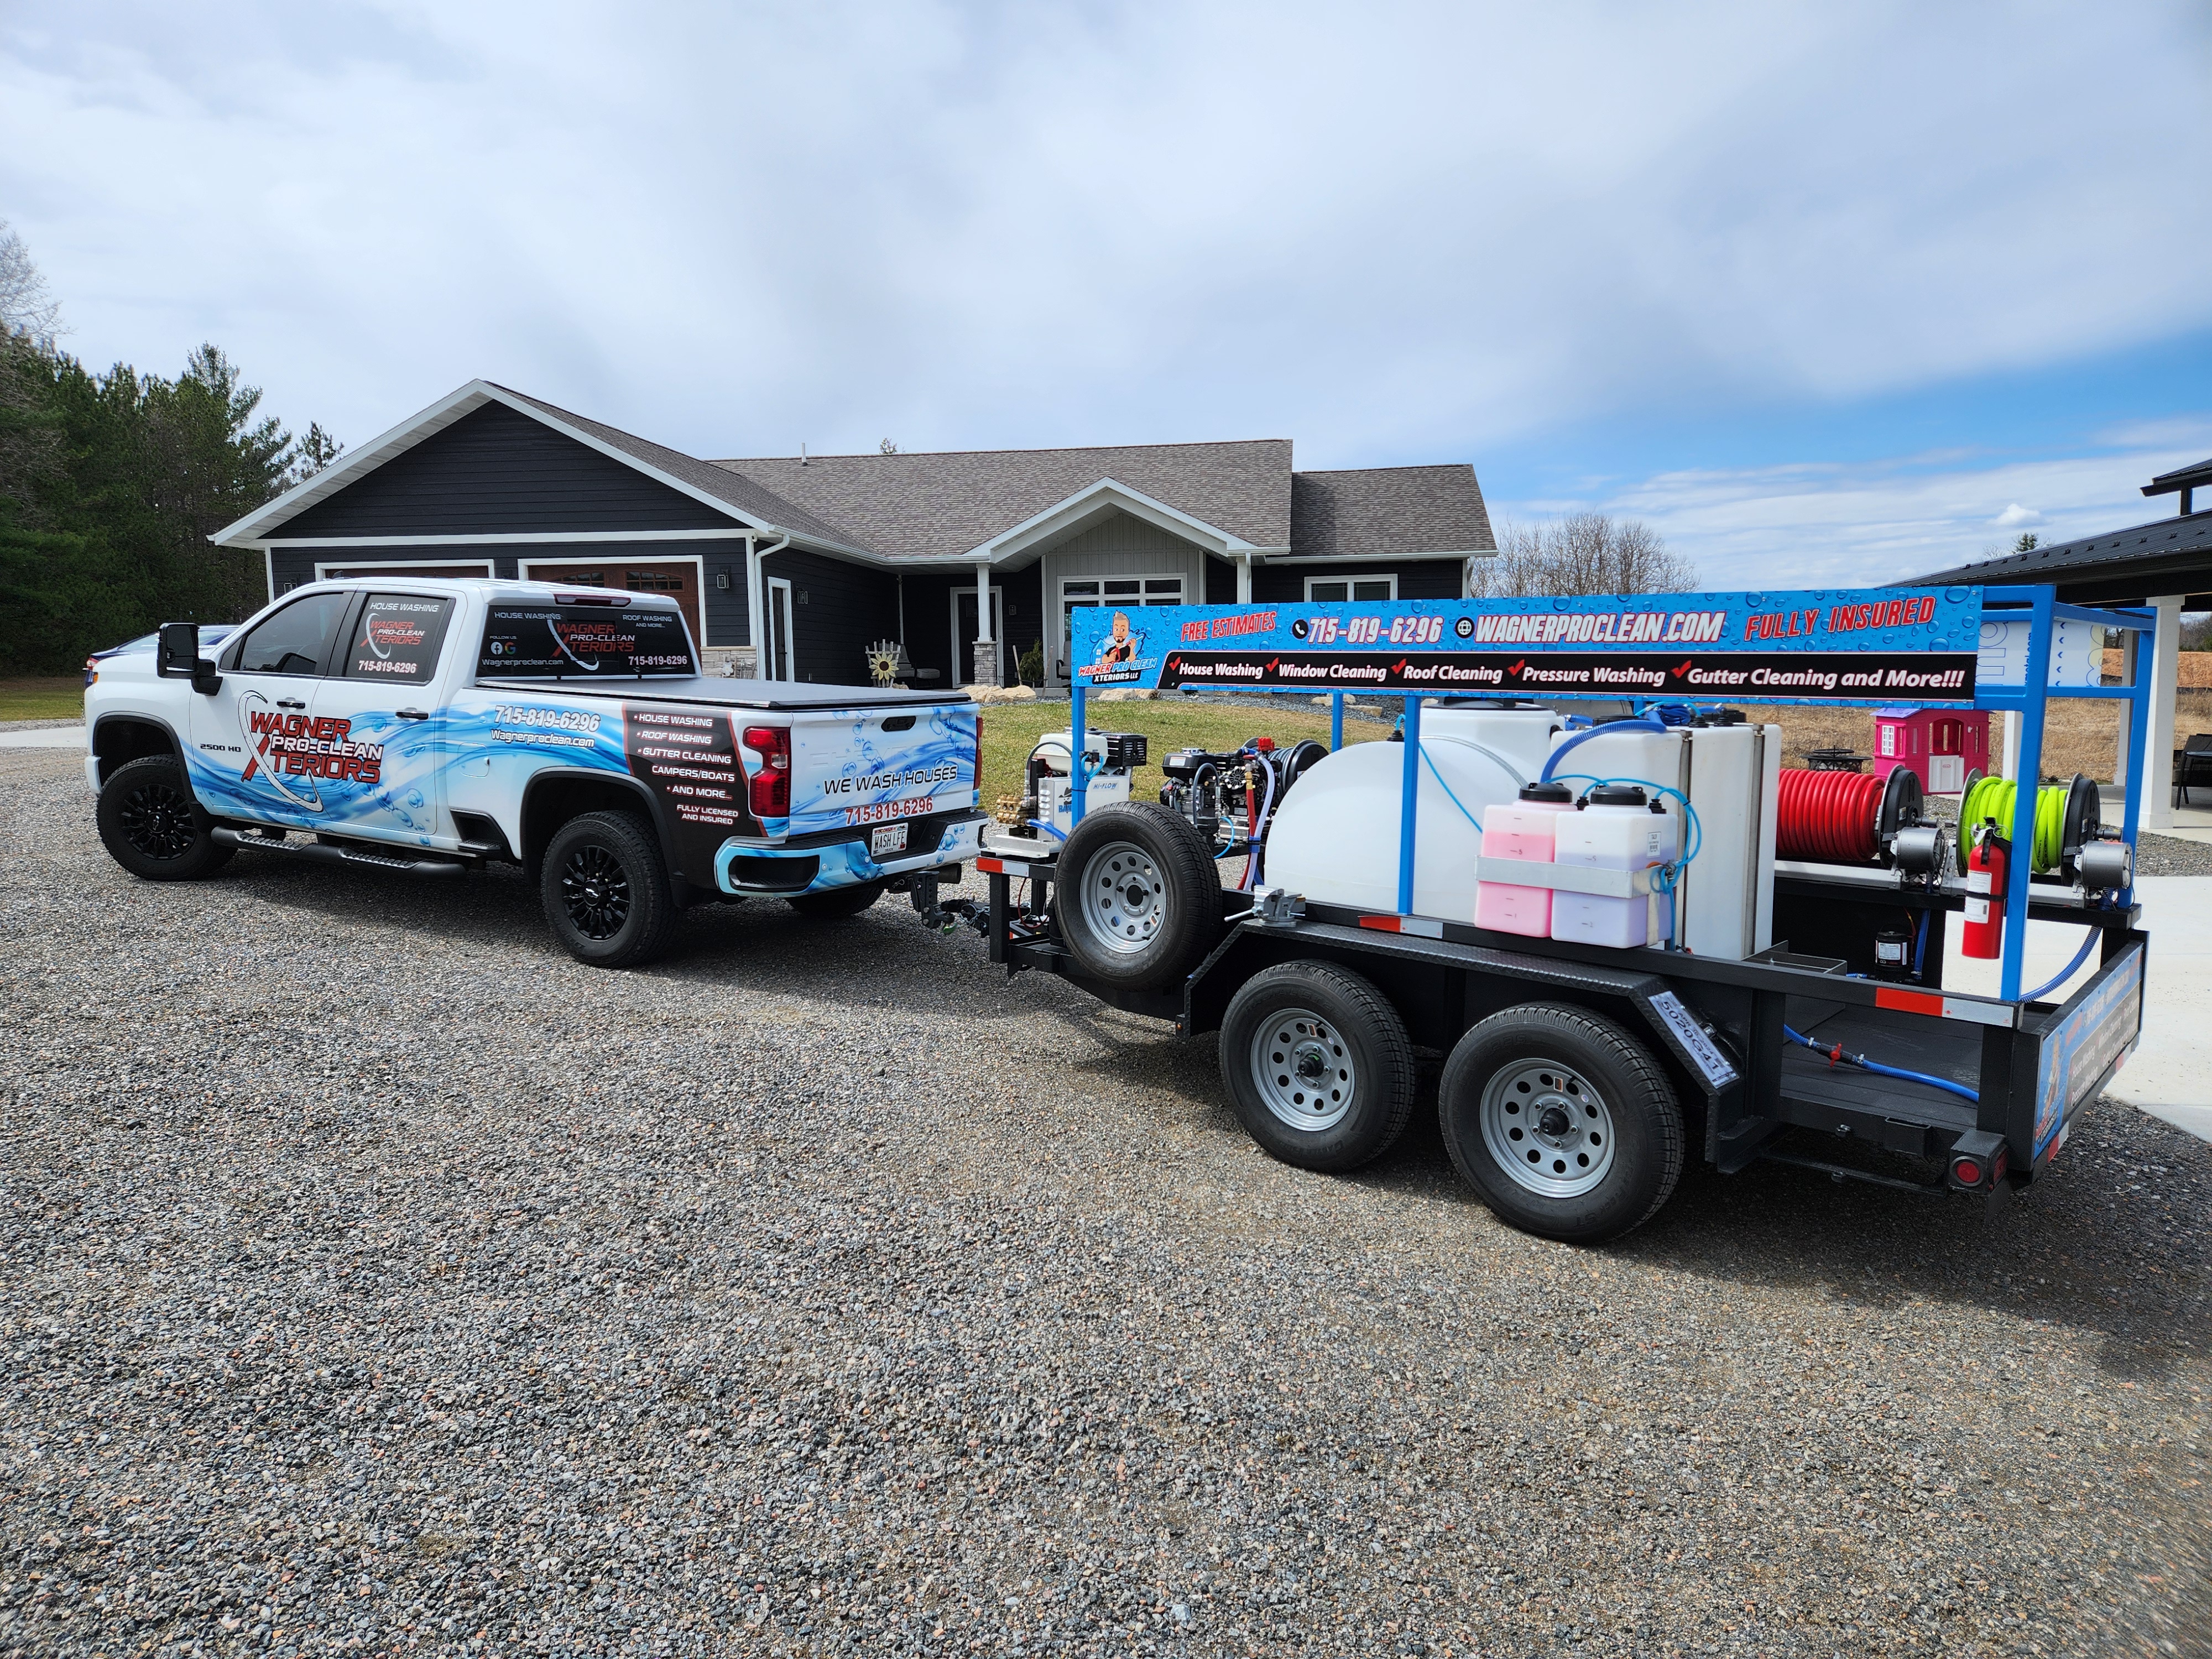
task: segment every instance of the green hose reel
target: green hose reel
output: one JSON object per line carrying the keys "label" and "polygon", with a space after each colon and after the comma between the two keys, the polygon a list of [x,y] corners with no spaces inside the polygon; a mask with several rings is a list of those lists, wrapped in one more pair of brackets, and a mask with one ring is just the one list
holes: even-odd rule
{"label": "green hose reel", "polygon": [[[2084,845],[2096,839],[2101,829],[2101,800],[2098,786],[2077,773],[2067,785],[2045,785],[2037,790],[2031,868],[2036,873],[2059,872],[2070,881],[2075,877],[2074,862]],[[1962,798],[1960,816],[1960,854],[1962,866],[1971,850],[1974,830],[1984,822],[1994,819],[2000,835],[2008,836],[2013,826],[2017,787],[2013,780],[1985,776],[1972,782]]]}

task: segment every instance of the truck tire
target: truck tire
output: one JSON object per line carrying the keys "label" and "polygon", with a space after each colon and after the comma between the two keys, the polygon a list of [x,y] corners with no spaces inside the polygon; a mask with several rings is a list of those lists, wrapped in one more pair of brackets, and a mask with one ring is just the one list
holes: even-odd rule
{"label": "truck tire", "polygon": [[1226,1008],[1219,1038],[1220,1065],[1234,1108],[1250,1136],[1273,1157],[1297,1167],[1324,1172],[1346,1171],[1371,1161],[1396,1141],[1412,1113],[1416,1068],[1407,1034],[1395,1010],[1368,981],[1345,968],[1317,961],[1295,961],[1268,968],[1245,982]]}
{"label": "truck tire", "polygon": [[181,764],[171,756],[149,756],[136,759],[117,769],[105,782],[97,799],[95,818],[100,838],[115,861],[132,874],[149,880],[191,880],[210,876],[227,864],[237,849],[213,840],[214,823],[194,798]]}
{"label": "truck tire", "polygon": [[1152,802],[1112,804],[1085,815],[1061,848],[1053,907],[1061,940],[1086,973],[1106,983],[1128,989],[1154,989],[1177,982],[1199,963],[1220,939],[1224,905],[1219,879],[1200,836],[1175,812]]}
{"label": "truck tire", "polygon": [[541,901],[554,936],[579,962],[598,967],[617,969],[641,966],[665,954],[672,941],[680,912],[659,848],[649,825],[638,817],[620,811],[583,813],[560,826],[545,848],[540,875]]}
{"label": "truck tire", "polygon": [[850,886],[792,896],[785,902],[801,915],[812,920],[839,920],[858,915],[875,905],[885,890],[884,881],[872,881]]}
{"label": "truck tire", "polygon": [[1533,1002],[1502,1011],[1470,1028],[1451,1052],[1439,1082],[1439,1118],[1444,1142],[1457,1169],[1500,1219],[1522,1231],[1566,1243],[1597,1243],[1626,1234],[1656,1213],[1672,1194],[1683,1167],[1684,1117],[1669,1079],[1650,1051],[1613,1021],[1575,1006]]}

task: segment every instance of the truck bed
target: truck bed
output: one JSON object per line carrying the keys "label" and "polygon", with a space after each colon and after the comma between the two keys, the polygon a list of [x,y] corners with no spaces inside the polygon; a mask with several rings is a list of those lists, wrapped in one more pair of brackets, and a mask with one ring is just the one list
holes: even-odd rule
{"label": "truck bed", "polygon": [[561,677],[481,677],[475,682],[481,689],[527,690],[568,695],[598,695],[635,701],[669,702],[791,712],[827,708],[838,709],[957,704],[969,701],[963,692],[951,690],[934,691],[702,677],[647,677],[598,680],[586,674]]}

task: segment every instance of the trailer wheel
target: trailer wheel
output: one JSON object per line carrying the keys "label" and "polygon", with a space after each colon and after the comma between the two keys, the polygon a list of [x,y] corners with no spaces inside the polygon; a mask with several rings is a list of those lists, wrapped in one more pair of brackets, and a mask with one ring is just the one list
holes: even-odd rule
{"label": "trailer wheel", "polygon": [[100,839],[112,858],[131,874],[149,880],[191,880],[210,876],[229,861],[236,848],[212,839],[213,822],[195,799],[181,765],[170,755],[144,756],[121,767],[106,781],[97,799],[94,820]]}
{"label": "trailer wheel", "polygon": [[1053,908],[1063,943],[1086,972],[1101,981],[1125,988],[1152,989],[1180,981],[1219,940],[1224,902],[1218,877],[1199,835],[1176,814],[1154,803],[1115,803],[1087,814],[1064,843]]}
{"label": "trailer wheel", "polygon": [[1415,1066],[1407,1032],[1396,1012],[1371,983],[1352,971],[1325,962],[1296,961],[1267,969],[1243,984],[1226,1009],[1220,1033],[1220,1062],[1231,1099],[1248,1133],[1271,1155],[1294,1166],[1324,1172],[1346,1171],[1371,1161],[1398,1139],[1413,1104]]}
{"label": "trailer wheel", "polygon": [[542,906],[556,937],[574,958],[588,965],[619,969],[642,965],[665,954],[672,940],[680,913],[661,854],[650,826],[627,811],[602,811],[579,815],[556,830],[543,856],[540,880]]}
{"label": "trailer wheel", "polygon": [[792,896],[785,901],[799,915],[812,920],[839,920],[858,915],[874,905],[885,890],[885,883],[876,881]]}
{"label": "trailer wheel", "polygon": [[1539,1003],[1510,1008],[1481,1021],[1463,1036],[1447,1061],[1439,1085],[1439,1116],[1444,1140],[1455,1165],[1498,1218],[1523,1231],[1567,1243],[1596,1243],[1628,1232],[1657,1212],[1674,1189],[1684,1160],[1684,1121],[1673,1086],[1650,1052],[1614,1022],[1577,1007]]}

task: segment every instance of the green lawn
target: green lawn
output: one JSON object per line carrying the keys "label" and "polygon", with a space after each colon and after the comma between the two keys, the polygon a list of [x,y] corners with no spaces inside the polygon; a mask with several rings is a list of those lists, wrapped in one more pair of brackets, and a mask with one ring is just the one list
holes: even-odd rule
{"label": "green lawn", "polygon": [[[1141,732],[1147,737],[1150,763],[1133,777],[1132,799],[1156,799],[1163,780],[1158,761],[1169,751],[1187,748],[1227,751],[1257,736],[1270,736],[1281,746],[1308,738],[1327,744],[1329,725],[1328,713],[1292,696],[1266,707],[1214,704],[1173,700],[1103,703],[1092,700],[1086,708],[1086,724],[1094,731]],[[1023,790],[1024,762],[1038,738],[1047,732],[1067,728],[1071,710],[1068,702],[988,705],[982,708],[982,806],[994,812],[1000,797],[1019,797]],[[1387,738],[1391,725],[1356,717],[1346,712],[1346,742]]]}
{"label": "green lawn", "polygon": [[81,674],[64,677],[0,678],[0,721],[83,718],[83,686]]}

